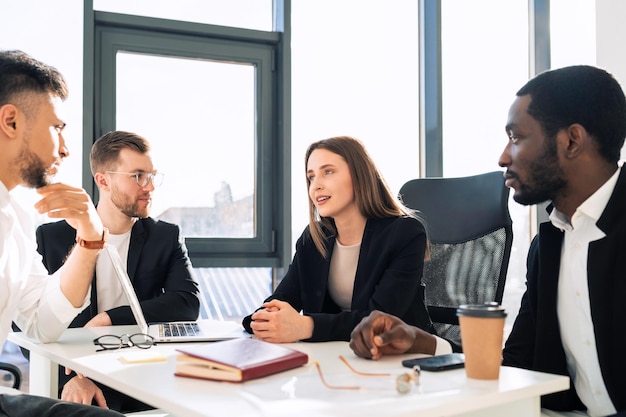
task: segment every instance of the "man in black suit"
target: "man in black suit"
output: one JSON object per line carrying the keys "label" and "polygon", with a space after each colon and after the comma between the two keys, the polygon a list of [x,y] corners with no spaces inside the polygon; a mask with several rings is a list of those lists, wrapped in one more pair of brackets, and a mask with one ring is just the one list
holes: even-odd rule
{"label": "man in black suit", "polygon": [[[192,266],[178,226],[154,219],[149,216],[152,200],[152,193],[162,180],[162,175],[154,170],[148,141],[137,134],[115,130],[104,135],[94,143],[90,156],[91,170],[100,195],[97,211],[109,233],[108,244],[116,246],[125,264],[144,313],[148,322],[159,322],[197,319],[199,314],[198,285],[193,276]],[[91,304],[75,318],[69,327],[123,325],[136,323],[121,287],[113,273],[112,265],[106,256],[100,256],[96,263],[91,292]],[[82,403],[91,403],[125,412],[149,408],[135,400],[79,375],[60,373],[61,399]],[[64,221],[42,225],[37,230],[38,249],[50,274],[60,268],[75,243],[76,231]]]}
{"label": "man in black suit", "polygon": [[[552,410],[565,411],[570,415],[608,416],[613,415],[626,416],[626,362],[624,358],[626,310],[626,168],[620,166],[619,161],[626,134],[626,101],[619,83],[603,69],[587,66],[573,66],[545,72],[531,80],[519,91],[510,109],[506,130],[509,140],[499,160],[499,165],[505,168],[506,185],[515,189],[514,198],[518,203],[529,205],[549,201],[550,221],[542,224],[530,247],[527,263],[527,290],[522,299],[519,312],[503,352],[503,364],[540,371],[566,375],[571,378],[571,389],[542,397],[546,415],[557,415]],[[410,352],[420,334],[397,319],[377,312],[362,321],[352,334],[351,346],[357,355],[376,359],[383,354]]]}
{"label": "man in black suit", "polygon": [[506,184],[515,189],[514,200],[525,205],[549,201],[550,222],[543,223],[531,245],[528,257],[527,288],[511,334],[506,343],[503,364],[570,376],[572,382],[569,391],[546,396],[541,400],[544,407],[556,410],[586,410],[590,416],[626,415],[626,363],[623,352],[626,341],[623,329],[626,318],[624,303],[626,291],[626,167],[619,168],[620,151],[626,136],[626,102],[621,87],[611,75],[600,69],[587,66],[574,66],[544,73],[529,82],[519,91],[510,111],[506,129],[510,140],[498,163],[506,169]]}

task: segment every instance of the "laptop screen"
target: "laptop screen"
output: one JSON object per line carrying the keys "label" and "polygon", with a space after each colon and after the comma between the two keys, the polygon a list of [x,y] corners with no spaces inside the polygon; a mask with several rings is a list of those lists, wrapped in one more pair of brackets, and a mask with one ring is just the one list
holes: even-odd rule
{"label": "laptop screen", "polygon": [[111,259],[115,273],[122,286],[124,293],[129,301],[130,307],[137,323],[143,333],[148,333],[148,324],[146,321],[134,289],[117,249],[113,246],[106,244],[105,249]]}

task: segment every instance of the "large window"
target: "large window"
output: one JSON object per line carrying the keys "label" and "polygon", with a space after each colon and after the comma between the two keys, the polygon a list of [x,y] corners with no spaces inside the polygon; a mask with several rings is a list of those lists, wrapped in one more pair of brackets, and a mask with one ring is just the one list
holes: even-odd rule
{"label": "large window", "polygon": [[[443,0],[441,4],[442,132],[443,166],[443,177],[463,176],[499,170],[498,159],[506,144],[507,137],[504,130],[508,111],[517,90],[529,79],[529,29],[528,0],[476,0],[469,2],[462,0]],[[509,205],[514,227],[514,239],[505,288],[504,305],[509,312],[508,320],[509,326],[516,317],[521,295],[525,288],[525,261],[530,241],[530,209],[511,201]]]}
{"label": "large window", "polygon": [[596,0],[550,0],[550,29],[551,51],[551,68],[557,68],[569,65],[596,65]]}
{"label": "large window", "polygon": [[116,129],[138,132],[150,139],[153,159],[158,170],[166,174],[166,178],[153,204],[153,212],[155,217],[178,224],[185,237],[232,238],[252,238],[257,235],[254,212],[255,188],[255,83],[255,69],[254,65],[124,52],[118,52],[116,56]]}
{"label": "large window", "polygon": [[[463,0],[443,0],[441,4],[442,108],[443,175],[448,177],[468,175],[499,169],[497,161],[508,139],[504,131],[508,110],[518,90],[532,76],[529,37],[531,31],[529,11],[532,0],[474,0],[470,2]],[[549,35],[551,53],[551,69],[576,64],[595,64],[595,39],[594,0],[550,0],[549,4],[550,16],[550,29],[542,28],[539,32]],[[516,316],[521,295],[525,289],[526,257],[532,236],[535,207],[522,206],[511,199],[509,205],[514,227],[514,240],[506,283],[503,303],[510,313],[507,320],[509,327]]]}
{"label": "large window", "polygon": [[112,130],[125,130],[139,133],[150,140],[155,167],[166,175],[164,185],[155,194],[153,216],[179,225],[195,266],[223,266],[282,267],[286,256],[276,242],[289,231],[282,216],[288,207],[280,180],[284,173],[281,154],[286,139],[279,130],[279,90],[285,86],[285,79],[277,68],[280,37],[277,32],[257,31],[95,11],[95,36],[96,52],[94,84],[95,103],[94,122],[94,138]]}
{"label": "large window", "polygon": [[[156,191],[154,214],[159,215],[174,207],[217,209],[217,202],[252,199],[244,214],[248,219],[225,232],[200,232],[193,226],[189,242],[194,249],[194,264],[199,267],[261,266],[265,277],[270,266],[288,264],[296,237],[307,223],[307,197],[304,179],[304,150],[314,140],[346,133],[363,139],[394,192],[409,178],[420,176],[419,131],[418,4],[417,0],[333,0],[293,1],[291,14],[293,43],[285,39],[292,52],[293,77],[274,71],[272,93],[269,153],[261,154],[264,130],[257,125],[259,92],[258,63],[247,54],[224,59],[205,45],[197,51],[174,48],[180,37],[212,39],[208,44],[233,43],[240,45],[252,37],[250,48],[273,48],[272,63],[280,72],[280,36],[275,30],[271,0],[22,0],[11,4],[13,19],[6,19],[0,27],[0,48],[19,48],[59,68],[70,82],[67,137],[72,155],[63,166],[58,179],[77,186],[91,181],[85,154],[91,143],[79,144],[82,135],[91,141],[105,130],[115,128],[134,129],[154,143],[155,163],[167,175],[162,189]],[[443,175],[452,176],[499,168],[495,163],[504,143],[503,123],[513,94],[530,76],[528,57],[528,0],[426,0],[442,4],[443,151]],[[551,0],[552,67],[581,63],[595,63],[595,9],[608,0]],[[81,101],[81,85],[96,85],[93,65],[94,39],[84,41],[83,34],[93,32],[84,16],[92,7],[105,14],[133,15],[131,22],[144,22],[143,26],[107,23],[114,32],[142,37],[145,47],[111,45],[105,62],[109,69],[97,77],[110,77],[109,90],[95,92],[92,87]],[[513,202],[516,248],[512,255],[507,291],[523,285],[526,248],[518,239],[530,240],[529,210]],[[276,84],[293,81],[293,128],[290,120],[279,120],[275,108],[283,95],[291,96],[291,89]],[[216,87],[214,80],[224,69],[233,70],[233,78]],[[209,129],[230,123],[233,131],[221,134]],[[241,112],[234,126],[229,108],[240,107]],[[81,117],[94,119],[81,136]],[[212,107],[216,96],[228,99],[222,108]],[[140,115],[143,105],[151,110],[150,122]],[[179,169],[173,167],[183,154],[189,162]],[[265,196],[272,200],[276,209],[264,210]],[[216,154],[228,168],[212,166]],[[250,246],[236,258],[239,243]],[[132,107],[119,99],[123,94],[135,103]],[[232,160],[232,149],[251,145],[237,151],[238,159]],[[176,130],[194,126],[192,135]],[[233,276],[234,269],[212,270]],[[49,21],[55,21],[55,31],[49,31]],[[148,101],[143,95],[162,94]],[[249,94],[241,94],[240,82]],[[195,103],[201,95],[209,100]],[[609,44],[600,49],[615,51]],[[128,87],[115,87],[114,80]],[[199,78],[205,72],[211,81]],[[100,104],[92,109],[95,96]],[[107,103],[99,100],[108,93]]]}
{"label": "large window", "polygon": [[419,177],[420,171],[419,144],[419,85],[418,0],[326,0],[292,1],[292,154],[292,242],[296,240],[308,223],[308,196],[306,187],[304,157],[306,148],[314,141],[340,135],[352,135],[362,140],[394,193],[408,180]]}
{"label": "large window", "polygon": [[136,0],[93,0],[94,9],[104,11],[156,18],[163,18],[185,22],[190,22],[268,31],[273,31],[272,0]]}

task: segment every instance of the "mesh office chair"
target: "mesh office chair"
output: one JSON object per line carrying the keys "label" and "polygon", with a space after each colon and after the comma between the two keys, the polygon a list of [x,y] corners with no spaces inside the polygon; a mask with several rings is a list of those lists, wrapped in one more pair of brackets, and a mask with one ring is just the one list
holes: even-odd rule
{"label": "mesh office chair", "polygon": [[408,181],[400,189],[399,196],[406,206],[420,211],[426,223],[431,251],[431,259],[425,263],[423,281],[426,287],[425,299],[432,319],[439,335],[462,346],[456,310],[460,304],[473,304],[495,301],[501,304],[513,239],[512,222],[508,208],[509,189],[505,186],[502,172],[496,171],[478,175],[456,178],[421,178]]}

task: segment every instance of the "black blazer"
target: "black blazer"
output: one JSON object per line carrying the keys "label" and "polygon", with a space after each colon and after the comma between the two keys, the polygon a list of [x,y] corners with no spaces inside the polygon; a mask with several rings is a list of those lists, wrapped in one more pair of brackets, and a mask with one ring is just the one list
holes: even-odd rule
{"label": "black blazer", "polygon": [[[626,316],[626,167],[622,167],[614,192],[596,225],[607,235],[602,239],[590,243],[588,257],[588,279],[590,303],[600,367],[609,396],[620,415],[626,415],[626,357],[623,350],[626,345],[626,333],[624,329]],[[548,222],[540,225],[539,233],[532,242],[527,261],[527,290],[522,299],[521,307],[503,353],[503,364],[557,374],[568,375],[565,355],[561,340],[557,315],[557,290],[563,233]],[[557,410],[585,409],[571,383],[568,391],[547,395],[542,398],[542,406]]]}
{"label": "black blazer", "polygon": [[[131,232],[127,266],[127,270],[136,292],[147,321],[152,322],[187,320],[196,320],[199,314],[199,287],[193,276],[192,266],[187,254],[187,250],[181,238],[178,226],[149,218],[136,220]],[[75,242],[76,231],[64,221],[40,225],[36,232],[38,251],[43,256],[43,262],[51,275],[61,267]],[[92,285],[91,304],[73,320],[69,327],[81,327],[97,314],[96,273]],[[114,325],[136,324],[130,306],[122,306],[107,311]]]}
{"label": "black blazer", "polygon": [[[361,244],[350,311],[342,311],[333,301],[328,292],[328,279],[330,264],[335,238],[327,231],[329,256],[325,260],[315,246],[307,227],[296,243],[296,251],[288,271],[273,294],[264,301],[275,299],[287,302],[296,310],[312,317],[314,324],[313,336],[307,341],[349,340],[351,332],[361,319],[374,310],[379,310],[398,316],[408,323],[434,333],[434,329],[424,302],[424,286],[421,282],[426,244],[426,234],[423,226],[417,219],[406,217],[394,217],[381,219],[368,219]],[[248,315],[242,322],[248,332],[252,332],[250,325],[251,319]]]}

